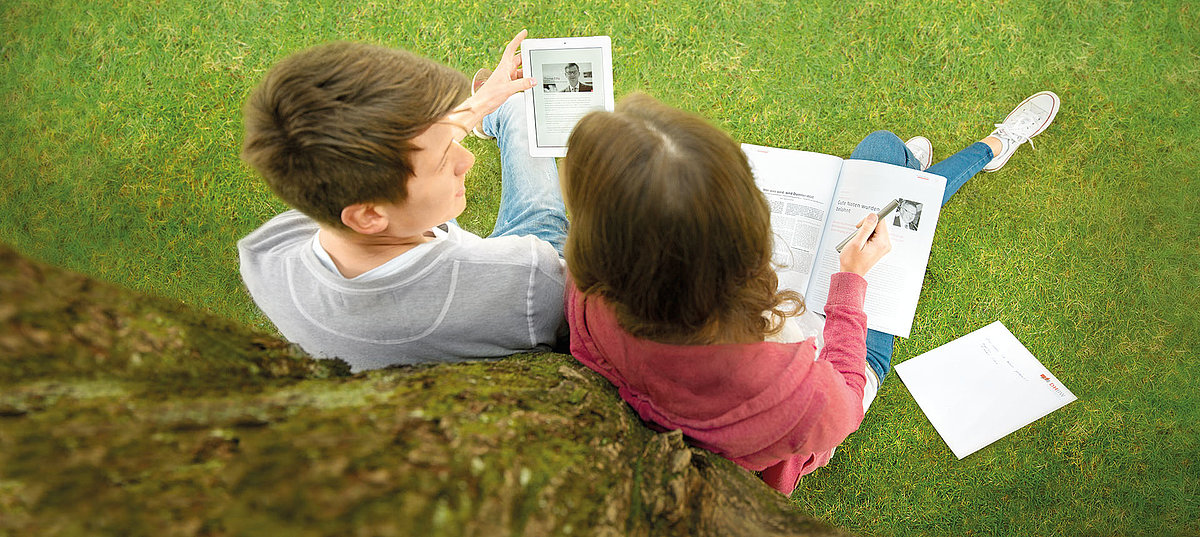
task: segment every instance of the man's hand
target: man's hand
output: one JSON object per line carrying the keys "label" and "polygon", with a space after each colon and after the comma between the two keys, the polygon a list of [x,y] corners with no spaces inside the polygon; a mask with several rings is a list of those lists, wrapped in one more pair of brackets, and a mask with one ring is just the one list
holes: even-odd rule
{"label": "man's hand", "polygon": [[863,276],[883,257],[892,249],[886,221],[879,221],[875,213],[869,213],[858,225],[858,231],[842,251],[839,258],[841,271],[855,273]]}
{"label": "man's hand", "polygon": [[523,72],[520,55],[518,51],[520,45],[527,35],[527,31],[522,29],[508,44],[502,54],[499,62],[490,76],[473,96],[466,101],[465,108],[469,108],[477,120],[467,124],[474,125],[486,115],[498,109],[510,96],[533,87],[536,81],[531,78],[523,78]]}

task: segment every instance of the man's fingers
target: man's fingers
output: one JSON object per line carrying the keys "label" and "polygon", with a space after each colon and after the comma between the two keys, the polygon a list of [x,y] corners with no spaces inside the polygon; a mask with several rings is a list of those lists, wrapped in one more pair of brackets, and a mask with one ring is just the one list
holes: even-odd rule
{"label": "man's fingers", "polygon": [[524,91],[534,86],[535,82],[533,78],[522,78],[519,75],[507,83],[512,85],[507,86],[507,95],[510,95]]}
{"label": "man's fingers", "polygon": [[522,29],[508,44],[505,50],[505,57],[509,57],[515,54],[520,44],[527,35],[527,30]]}

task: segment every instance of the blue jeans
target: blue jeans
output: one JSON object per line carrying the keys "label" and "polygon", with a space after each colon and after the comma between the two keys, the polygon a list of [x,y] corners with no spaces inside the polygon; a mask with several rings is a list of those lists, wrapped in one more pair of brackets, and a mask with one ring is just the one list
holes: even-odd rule
{"label": "blue jeans", "polygon": [[[942,161],[930,166],[926,171],[945,177],[947,181],[942,202],[943,207],[955,192],[984,167],[994,156],[989,146],[982,142],[977,142]],[[920,170],[920,163],[899,137],[888,131],[880,130],[871,133],[861,141],[851,154],[850,159],[866,160],[887,163]],[[866,341],[868,363],[877,374],[881,382],[890,370],[890,363],[893,350],[894,336],[873,330],[868,330]]]}
{"label": "blue jeans", "polygon": [[551,244],[562,255],[568,227],[568,222],[559,184],[558,169],[554,158],[536,158],[530,157],[525,109],[522,95],[518,94],[511,97],[496,111],[484,117],[481,127],[484,133],[495,137],[499,148],[501,164],[501,199],[496,224],[490,237],[533,235]]}

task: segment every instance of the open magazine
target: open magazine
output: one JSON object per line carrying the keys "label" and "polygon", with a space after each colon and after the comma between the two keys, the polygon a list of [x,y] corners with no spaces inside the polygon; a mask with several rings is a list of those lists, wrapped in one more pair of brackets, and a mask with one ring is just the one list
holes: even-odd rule
{"label": "open magazine", "polygon": [[866,276],[868,287],[864,309],[871,329],[907,338],[910,334],[938,219],[946,180],[938,175],[889,164],[859,160],[847,160],[826,154],[742,144],[759,188],[764,192],[770,205],[772,227],[775,235],[774,260],[779,266],[780,287],[794,289],[804,295],[806,306],[812,311],[824,313],[831,275],[839,270],[839,256],[835,246],[856,230],[856,224],[871,212],[876,212],[893,200],[900,200],[898,208],[883,220],[889,224],[892,251],[876,264]]}

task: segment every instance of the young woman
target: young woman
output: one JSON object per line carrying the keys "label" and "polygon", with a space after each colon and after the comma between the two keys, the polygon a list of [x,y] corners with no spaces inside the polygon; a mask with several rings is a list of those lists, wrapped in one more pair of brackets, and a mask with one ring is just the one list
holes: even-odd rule
{"label": "young woman", "polygon": [[[640,416],[661,430],[681,429],[693,444],[715,452],[760,475],[773,488],[789,495],[800,476],[827,463],[835,447],[860,425],[865,408],[890,364],[891,336],[868,331],[862,305],[868,287],[863,277],[891,248],[886,224],[869,215],[840,257],[841,272],[832,275],[820,353],[814,338],[798,340],[790,320],[803,311],[802,299],[794,291],[777,291],[777,277],[771,262],[772,242],[769,209],[737,142],[702,119],[661,104],[644,94],[625,98],[615,113],[593,113],[583,119],[572,133],[562,175],[564,198],[572,222],[564,252],[570,277],[565,296],[573,356],[610,380]],[[1035,133],[1028,128],[1014,136],[1010,125],[956,155],[939,171],[948,177],[947,196],[1000,154],[1006,162],[1014,149]],[[853,155],[922,168],[912,152],[892,134],[881,130],[868,137]]]}

